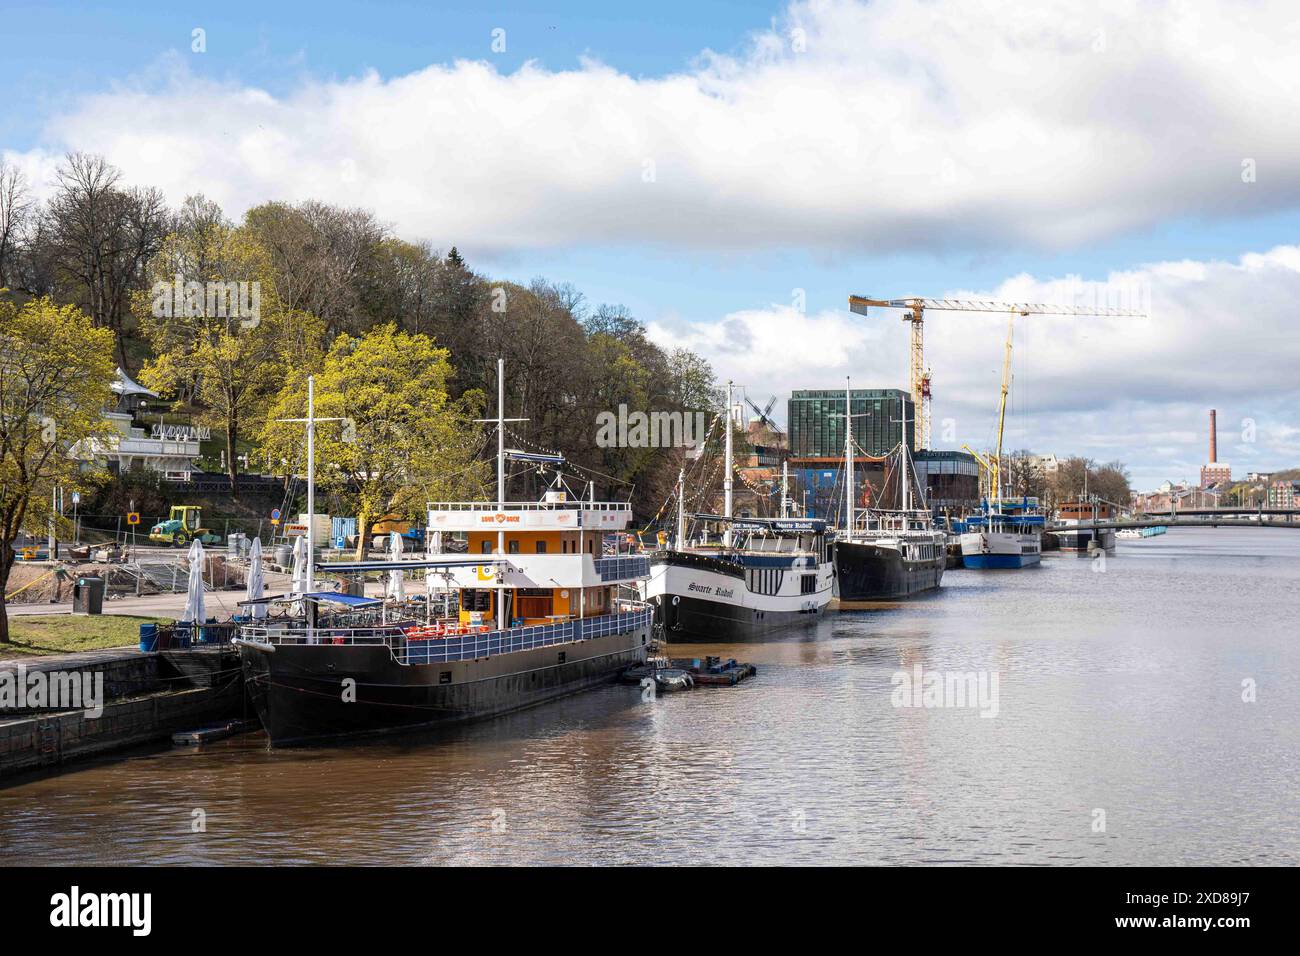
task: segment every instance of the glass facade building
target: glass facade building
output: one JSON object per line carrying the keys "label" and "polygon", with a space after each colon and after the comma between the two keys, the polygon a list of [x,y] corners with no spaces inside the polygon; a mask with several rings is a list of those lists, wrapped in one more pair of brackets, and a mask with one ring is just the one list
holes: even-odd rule
{"label": "glass facade building", "polygon": [[[843,459],[845,440],[845,394],[843,390],[796,390],[788,401],[788,431],[791,459]],[[915,431],[915,412],[910,394],[899,389],[853,389],[850,393],[854,440],[861,453],[875,457],[883,457],[892,451],[903,441],[912,448]]]}

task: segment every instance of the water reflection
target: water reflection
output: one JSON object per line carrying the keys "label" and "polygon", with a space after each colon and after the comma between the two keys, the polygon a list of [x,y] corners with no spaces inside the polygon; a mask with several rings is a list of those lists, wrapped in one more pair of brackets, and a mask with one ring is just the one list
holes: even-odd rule
{"label": "water reflection", "polygon": [[[357,746],[273,752],[252,735],[202,748],[149,751],[0,789],[0,863],[298,863],[1174,863],[1295,862],[1300,847],[1294,806],[1300,665],[1292,634],[1300,605],[1300,533],[1184,530],[1122,546],[1101,572],[1087,559],[1050,558],[1037,570],[1014,573],[951,572],[941,593],[915,603],[830,615],[816,626],[756,644],[676,647],[673,653],[734,655],[758,664],[759,679],[733,689],[702,689],[643,704],[638,687],[612,686],[480,725]],[[981,719],[978,710],[892,706],[893,673],[919,665],[926,670],[998,673],[999,716]],[[1251,677],[1260,686],[1257,704],[1241,702],[1241,681]],[[1091,829],[1097,808],[1106,810],[1106,832]],[[206,832],[192,832],[196,808],[206,813]]]}

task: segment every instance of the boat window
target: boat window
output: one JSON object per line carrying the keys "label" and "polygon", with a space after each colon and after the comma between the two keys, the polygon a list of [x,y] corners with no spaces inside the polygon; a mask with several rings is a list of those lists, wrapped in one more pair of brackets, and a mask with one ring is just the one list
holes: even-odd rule
{"label": "boat window", "polygon": [[508,543],[508,552],[512,554],[518,554],[520,551],[520,545],[518,539],[511,539]]}
{"label": "boat window", "polygon": [[543,554],[547,553],[547,543],[543,540],[536,541],[535,551],[539,554]]}
{"label": "boat window", "polygon": [[481,544],[481,553],[486,554],[491,553],[492,547],[491,539],[484,539]]}

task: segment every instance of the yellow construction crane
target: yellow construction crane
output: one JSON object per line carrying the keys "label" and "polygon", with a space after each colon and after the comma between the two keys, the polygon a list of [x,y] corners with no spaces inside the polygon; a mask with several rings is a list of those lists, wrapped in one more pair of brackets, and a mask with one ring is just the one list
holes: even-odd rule
{"label": "yellow construction crane", "polygon": [[905,311],[903,319],[911,324],[910,388],[917,421],[914,444],[916,450],[929,447],[930,438],[930,371],[925,367],[923,336],[924,314],[926,310],[1010,313],[1014,316],[1036,314],[1145,318],[1145,312],[1123,309],[1095,308],[1019,303],[1007,303],[978,300],[933,299],[927,298],[876,299],[864,296],[849,295],[849,308],[851,312],[867,316],[869,307],[901,309]]}
{"label": "yellow construction crane", "polygon": [[1000,393],[996,450],[991,459],[981,455],[964,443],[962,448],[974,457],[989,475],[989,488],[988,497],[990,501],[1000,500],[1002,496],[1001,475],[1001,466],[1006,408],[1011,378],[1011,365],[1014,323],[1014,313],[1008,318],[1008,331],[1005,349]]}

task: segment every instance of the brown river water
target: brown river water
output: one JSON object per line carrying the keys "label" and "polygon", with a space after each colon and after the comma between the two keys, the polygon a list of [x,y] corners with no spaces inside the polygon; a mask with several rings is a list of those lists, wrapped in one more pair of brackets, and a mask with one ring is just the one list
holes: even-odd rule
{"label": "brown river water", "polygon": [[[0,864],[831,864],[1279,864],[1300,862],[1300,531],[1276,529],[1176,530],[1162,537],[1126,542],[1102,564],[1084,557],[1049,556],[1039,568],[1008,572],[950,571],[940,592],[910,602],[827,615],[819,624],[748,645],[671,647],[674,655],[718,653],[757,663],[759,677],[734,689],[705,688],[644,701],[638,687],[613,685],[517,714],[432,736],[397,738],[344,747],[270,751],[259,734],[198,748],[162,747],[109,758],[0,789]],[[921,672],[984,675],[982,706],[897,706],[896,675],[912,675]]]}

